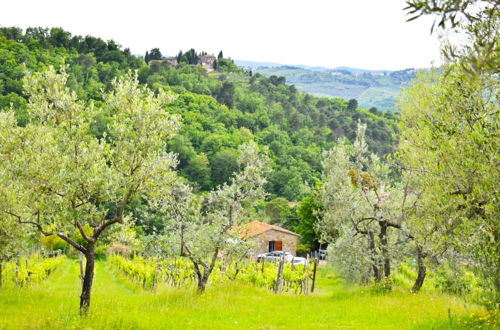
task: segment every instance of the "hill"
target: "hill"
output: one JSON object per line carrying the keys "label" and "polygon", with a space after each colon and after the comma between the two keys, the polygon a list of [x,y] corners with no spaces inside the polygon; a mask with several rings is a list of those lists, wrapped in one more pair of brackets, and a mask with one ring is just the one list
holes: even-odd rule
{"label": "hill", "polygon": [[361,107],[366,108],[375,107],[380,110],[394,111],[397,97],[401,89],[406,86],[416,75],[416,69],[409,69],[398,71],[375,71],[342,67],[320,71],[297,67],[289,66],[279,66],[277,67],[264,67],[256,68],[254,72],[258,72],[267,77],[273,76],[281,76],[286,78],[287,83],[295,85],[299,89],[303,91],[314,95],[321,96],[336,97],[348,99],[356,99]]}
{"label": "hill", "polygon": [[[240,67],[241,67],[247,70],[252,70],[262,68],[277,67],[288,66],[286,65],[273,62],[261,62],[242,60],[234,60],[234,63]],[[330,68],[319,66],[297,65],[287,65],[290,66],[300,68],[313,71],[319,71],[330,70]]]}
{"label": "hill", "polygon": [[[74,36],[60,28],[47,29],[39,28],[30,28],[25,31],[17,28],[0,28],[0,109],[8,109],[13,105],[20,126],[30,123],[30,115],[27,111],[27,98],[23,91],[22,79],[27,69],[31,71],[41,71],[51,65],[60,70],[64,67],[69,76],[68,86],[84,101],[94,103],[98,108],[102,103],[101,90],[110,89],[112,80],[132,70],[136,70],[139,82],[154,90],[165,90],[174,93],[177,99],[167,110],[182,117],[182,129],[167,149],[178,155],[180,174],[194,185],[198,191],[207,191],[227,181],[238,167],[238,146],[250,140],[268,148],[274,166],[266,189],[272,198],[281,196],[289,200],[301,200],[320,177],[322,152],[330,148],[341,138],[354,139],[358,121],[368,124],[367,141],[372,151],[384,156],[392,152],[397,131],[397,116],[372,109],[368,111],[339,98],[318,97],[298,91],[296,87],[285,84],[285,79],[274,76],[267,78],[261,74],[253,74],[239,68],[230,60],[222,58],[218,60],[217,70],[209,72],[203,67],[190,65],[199,53],[192,49],[182,54],[177,67],[171,67],[160,61],[152,61],[149,66],[142,58],[138,58],[112,41],[106,41],[90,36]],[[104,110],[96,119],[91,133],[101,137],[105,131],[109,120]],[[292,73],[298,70],[286,69]]]}

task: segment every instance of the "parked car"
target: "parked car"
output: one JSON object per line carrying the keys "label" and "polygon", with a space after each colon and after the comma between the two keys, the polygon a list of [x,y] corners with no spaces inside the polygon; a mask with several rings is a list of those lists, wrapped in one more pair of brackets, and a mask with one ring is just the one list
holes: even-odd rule
{"label": "parked car", "polygon": [[321,260],[325,260],[327,255],[327,250],[325,249],[319,249],[318,251],[319,259]]}
{"label": "parked car", "polygon": [[305,265],[306,263],[306,258],[300,257],[294,257],[291,262],[292,262],[293,265],[301,265],[301,264]]}
{"label": "parked car", "polygon": [[284,254],[285,261],[290,261],[294,258],[293,255],[288,252],[280,251],[273,251],[267,253],[259,254],[257,257],[257,262],[259,262],[265,259],[267,261],[279,261]]}

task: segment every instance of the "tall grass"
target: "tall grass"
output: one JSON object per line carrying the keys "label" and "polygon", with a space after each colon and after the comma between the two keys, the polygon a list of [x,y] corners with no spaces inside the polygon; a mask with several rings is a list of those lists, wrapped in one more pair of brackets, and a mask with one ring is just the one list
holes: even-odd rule
{"label": "tall grass", "polygon": [[[339,328],[349,329],[468,328],[473,319],[486,314],[479,306],[468,304],[455,297],[430,292],[413,295],[402,289],[383,295],[374,295],[364,287],[348,286],[329,269],[321,269],[316,293],[308,295],[276,295],[266,290],[239,283],[229,283],[209,287],[204,295],[197,295],[194,289],[159,287],[157,294],[142,290],[117,273],[113,273],[110,264],[98,262],[90,316],[82,319],[78,313],[79,282],[77,264],[67,259],[47,280],[28,288],[12,288],[0,289],[0,329],[72,329],[165,329],[316,329]],[[494,324],[492,318],[490,326]]]}

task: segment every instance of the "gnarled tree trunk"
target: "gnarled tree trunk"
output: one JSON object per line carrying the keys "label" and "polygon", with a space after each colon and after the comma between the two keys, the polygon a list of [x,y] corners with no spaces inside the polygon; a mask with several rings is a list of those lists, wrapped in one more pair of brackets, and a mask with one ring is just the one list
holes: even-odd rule
{"label": "gnarled tree trunk", "polygon": [[95,246],[90,243],[85,254],[86,260],[85,270],[82,287],[82,290],[80,298],[80,315],[87,315],[90,305],[92,285],[93,284],[95,264]]}
{"label": "gnarled tree trunk", "polygon": [[202,274],[201,272],[196,272],[198,281],[197,282],[197,290],[199,294],[201,294],[205,291],[209,276],[208,270],[204,270],[206,271]]}
{"label": "gnarled tree trunk", "polygon": [[194,258],[190,258],[194,266],[197,279],[197,292],[200,294],[204,293],[207,283],[215,264],[215,261],[209,265],[200,260],[195,260]]}
{"label": "gnarled tree trunk", "polygon": [[380,269],[378,265],[377,254],[374,235],[372,231],[368,231],[369,243],[369,248],[371,252],[371,256],[372,268],[375,281],[379,283],[382,278],[382,274]]}
{"label": "gnarled tree trunk", "polygon": [[157,258],[155,265],[155,269],[153,281],[153,288],[152,288],[154,293],[158,292],[157,291],[158,283],[158,279],[160,272],[160,263],[158,259]]}
{"label": "gnarled tree trunk", "polygon": [[421,246],[419,244],[417,247],[417,257],[418,273],[417,278],[412,288],[412,292],[416,293],[420,290],[424,282],[426,275],[426,267],[424,263],[424,259],[426,256]]}
{"label": "gnarled tree trunk", "polygon": [[387,231],[388,227],[387,223],[384,221],[379,223],[380,225],[380,231],[379,236],[383,258],[383,263],[384,275],[385,277],[389,277],[391,273],[390,260],[390,258],[388,250],[388,246]]}

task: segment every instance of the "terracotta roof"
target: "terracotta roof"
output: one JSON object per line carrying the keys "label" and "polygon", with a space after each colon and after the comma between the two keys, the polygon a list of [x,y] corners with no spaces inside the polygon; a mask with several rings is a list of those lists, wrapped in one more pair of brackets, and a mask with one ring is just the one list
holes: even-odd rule
{"label": "terracotta roof", "polygon": [[253,221],[243,225],[236,228],[236,229],[240,234],[243,239],[244,239],[256,236],[262,233],[270,230],[274,230],[278,231],[297,236],[301,236],[299,234],[278,226],[264,223],[257,221]]}

